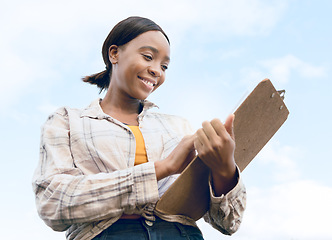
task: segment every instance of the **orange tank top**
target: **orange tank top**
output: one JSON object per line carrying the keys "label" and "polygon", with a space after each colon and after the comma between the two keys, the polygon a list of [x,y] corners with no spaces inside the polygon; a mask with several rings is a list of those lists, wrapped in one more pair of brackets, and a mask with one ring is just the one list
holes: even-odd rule
{"label": "orange tank top", "polygon": [[128,125],[129,129],[130,128],[134,135],[136,140],[136,144],[135,161],[135,165],[136,165],[148,162],[147,156],[144,139],[142,134],[139,128],[139,126]]}

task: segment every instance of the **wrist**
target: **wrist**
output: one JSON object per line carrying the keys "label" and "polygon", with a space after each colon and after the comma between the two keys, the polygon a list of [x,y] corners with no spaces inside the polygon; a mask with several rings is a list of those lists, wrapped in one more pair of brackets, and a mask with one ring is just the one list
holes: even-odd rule
{"label": "wrist", "polygon": [[227,183],[227,182],[232,180],[236,174],[236,168],[235,170],[230,172],[224,173],[224,172],[222,173],[214,171],[211,171],[211,173],[213,181],[217,183],[218,182],[222,182]]}
{"label": "wrist", "polygon": [[155,166],[157,180],[160,180],[172,174],[172,170],[170,165],[169,167],[169,161],[167,161],[167,157],[166,159],[159,161],[154,162]]}
{"label": "wrist", "polygon": [[226,171],[211,171],[211,174],[212,186],[216,196],[221,196],[222,194],[226,194],[235,187],[238,181],[238,173],[235,165],[234,164],[234,168],[232,168]]}
{"label": "wrist", "polygon": [[224,180],[231,179],[234,175],[236,172],[236,166],[234,158],[230,159],[232,160],[226,161],[219,167],[217,168],[212,168],[211,171],[213,176],[217,178],[223,179]]}

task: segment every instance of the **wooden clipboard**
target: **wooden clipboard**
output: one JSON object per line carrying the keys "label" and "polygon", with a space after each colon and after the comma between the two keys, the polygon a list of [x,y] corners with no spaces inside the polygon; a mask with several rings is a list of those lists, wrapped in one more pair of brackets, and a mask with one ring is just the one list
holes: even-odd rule
{"label": "wooden clipboard", "polygon": [[[263,79],[242,103],[235,112],[234,128],[236,148],[235,151],[235,161],[242,172],[246,167],[273,136],[287,119],[289,112],[283,100],[284,91],[277,91],[269,79]],[[178,215],[184,215],[196,220],[200,219],[209,209],[210,197],[208,181],[210,170],[202,161],[199,157],[196,157],[181,174],[178,178],[163,195],[157,203],[155,211],[163,214]]]}

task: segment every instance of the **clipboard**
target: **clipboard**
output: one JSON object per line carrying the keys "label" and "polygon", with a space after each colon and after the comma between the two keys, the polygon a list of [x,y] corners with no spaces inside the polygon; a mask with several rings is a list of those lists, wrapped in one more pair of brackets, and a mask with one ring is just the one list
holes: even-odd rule
{"label": "clipboard", "polygon": [[[234,156],[241,173],[284,123],[287,119],[289,112],[283,100],[285,91],[277,91],[269,79],[263,79],[255,88],[235,111],[234,127],[235,141],[236,146]],[[156,204],[155,211],[162,214],[175,215],[185,215],[197,221],[208,211],[210,202],[210,194],[208,181],[210,172],[209,168],[205,165],[199,157],[196,157],[187,167],[163,195]]]}

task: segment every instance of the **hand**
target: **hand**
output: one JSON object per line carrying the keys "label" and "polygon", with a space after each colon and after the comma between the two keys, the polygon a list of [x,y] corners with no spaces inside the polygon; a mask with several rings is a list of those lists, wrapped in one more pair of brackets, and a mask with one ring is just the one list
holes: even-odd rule
{"label": "hand", "polygon": [[156,170],[157,180],[159,180],[170,175],[180,173],[184,170],[189,163],[194,159],[195,155],[195,150],[194,145],[195,135],[191,135],[189,136],[185,136],[180,142],[175,149],[171,152],[169,156],[163,160],[155,162],[155,166]]}
{"label": "hand", "polygon": [[236,166],[234,158],[235,144],[235,140],[233,128],[234,116],[233,114],[229,116],[223,125],[219,119],[214,119],[210,122],[206,121],[202,123],[202,129],[197,130],[194,145],[200,158],[211,170],[214,189],[217,195],[221,195],[222,193],[226,193],[234,187],[236,183]]}

